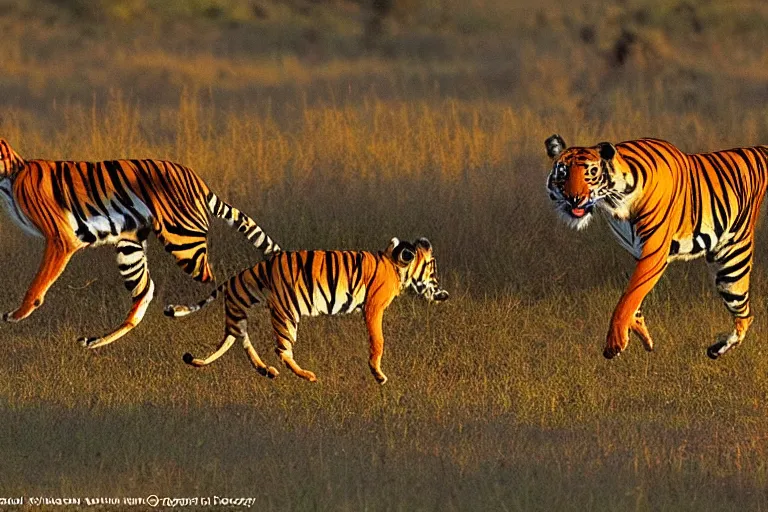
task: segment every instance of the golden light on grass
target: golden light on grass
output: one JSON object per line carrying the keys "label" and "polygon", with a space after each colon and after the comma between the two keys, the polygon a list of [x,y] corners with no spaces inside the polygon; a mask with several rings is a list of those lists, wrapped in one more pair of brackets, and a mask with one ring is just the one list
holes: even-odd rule
{"label": "golden light on grass", "polygon": [[[669,2],[634,3],[597,12],[591,4],[510,10],[499,0],[478,0],[442,25],[394,34],[379,53],[350,50],[359,28],[320,33],[321,57],[297,57],[295,27],[286,30],[282,52],[237,27],[225,43],[215,28],[175,29],[163,40],[137,30],[130,42],[76,35],[55,24],[48,34],[5,27],[0,133],[25,157],[75,159],[166,157],[191,166],[223,197],[251,215],[286,249],[383,248],[391,237],[431,239],[451,301],[436,307],[408,297],[394,302],[385,319],[387,385],[378,387],[368,375],[365,327],[360,316],[310,319],[300,325],[296,356],[318,374],[314,386],[283,372],[274,382],[258,376],[237,349],[203,371],[182,363],[183,352],[204,353],[219,340],[223,312],[218,304],[190,319],[172,321],[161,315],[163,305],[201,299],[210,289],[190,281],[153,240],[148,255],[158,291],[143,323],[129,336],[101,351],[83,351],[73,340],[105,330],[119,319],[129,300],[115,268],[114,251],[106,247],[77,254],[38,312],[21,324],[0,326],[4,354],[0,368],[0,495],[29,494],[149,495],[256,494],[267,509],[678,510],[759,509],[767,502],[768,360],[763,342],[768,324],[768,233],[763,225],[758,236],[752,297],[757,318],[745,343],[715,363],[704,350],[730,322],[702,262],[673,264],[643,308],[658,349],[648,355],[636,339],[618,360],[607,362],[600,355],[610,315],[633,264],[599,222],[581,234],[560,225],[545,194],[545,138],[557,131],[572,145],[657,135],[691,152],[768,142],[768,110],[759,67],[767,56],[749,43],[762,32],[736,9],[727,20],[713,5],[698,11],[706,30],[699,36]],[[26,237],[5,218],[0,226],[1,312],[17,307],[42,252],[42,241]],[[213,227],[210,254],[219,281],[261,258],[235,234]],[[268,316],[254,310],[249,331],[258,351],[274,366]],[[638,40],[621,67],[609,64],[621,27],[638,31]],[[429,12],[456,12],[453,1],[424,3]],[[726,66],[735,45],[750,72]],[[280,3],[272,22],[299,15]],[[594,42],[585,42],[585,25],[595,25]],[[489,21],[482,9],[506,14]],[[349,21],[337,16],[323,26]],[[73,44],[66,53],[55,41]]]}

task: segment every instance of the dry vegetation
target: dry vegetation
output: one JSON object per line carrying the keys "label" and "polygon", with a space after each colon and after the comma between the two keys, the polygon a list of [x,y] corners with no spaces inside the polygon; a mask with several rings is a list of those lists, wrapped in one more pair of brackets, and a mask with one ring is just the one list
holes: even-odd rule
{"label": "dry vegetation", "polygon": [[[219,339],[223,317],[219,306],[176,324],[161,315],[162,304],[199,298],[208,289],[189,281],[155,242],[149,257],[158,295],[142,325],[124,340],[90,353],[73,342],[78,335],[97,334],[120,321],[129,304],[109,248],[88,251],[76,256],[40,311],[21,324],[0,326],[5,356],[0,366],[0,495],[70,496],[256,496],[270,509],[375,510],[766,509],[768,502],[768,347],[768,234],[761,228],[753,290],[756,321],[745,344],[715,363],[704,350],[729,321],[701,262],[674,265],[646,303],[646,314],[659,349],[647,355],[636,340],[624,356],[608,363],[600,356],[608,319],[633,264],[598,222],[587,233],[572,233],[557,222],[543,190],[547,169],[542,140],[555,131],[579,145],[651,135],[669,139],[688,151],[768,143],[768,12],[762,2],[645,1],[579,3],[474,1],[399,2],[373,38],[368,32],[372,14],[355,2],[195,1],[43,2],[28,0],[9,7],[1,18],[0,132],[26,157],[96,159],[120,156],[170,158],[191,165],[223,196],[251,214],[286,248],[382,248],[391,237],[428,236],[436,247],[443,280],[454,298],[439,308],[402,296],[385,316],[387,385],[379,388],[367,371],[365,329],[359,317],[311,319],[301,325],[295,356],[321,380],[314,386],[284,372],[274,383],[256,375],[238,347],[211,367],[197,371],[182,364],[182,352],[207,353]],[[23,235],[5,217],[0,228],[3,280],[0,311],[15,308],[33,274],[43,245]],[[214,267],[220,279],[260,258],[239,236],[217,223],[211,239]],[[274,364],[266,314],[256,311],[252,323],[253,340]]]}

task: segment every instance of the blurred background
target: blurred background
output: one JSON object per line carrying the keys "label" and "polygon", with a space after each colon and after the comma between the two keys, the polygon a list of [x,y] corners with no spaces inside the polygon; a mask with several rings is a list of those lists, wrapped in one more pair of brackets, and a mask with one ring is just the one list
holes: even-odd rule
{"label": "blurred background", "polygon": [[[390,238],[428,237],[435,245],[443,282],[454,298],[439,308],[403,296],[385,314],[385,385],[379,389],[367,371],[366,331],[359,317],[311,319],[300,326],[296,360],[321,379],[314,387],[283,371],[275,383],[255,375],[238,347],[210,368],[195,371],[182,364],[181,353],[208,354],[223,335],[223,314],[219,305],[177,324],[161,316],[164,303],[197,300],[209,291],[186,277],[154,241],[149,264],[158,290],[142,325],[112,346],[88,353],[75,344],[75,337],[103,333],[120,322],[131,304],[115,268],[113,248],[84,251],[75,257],[38,312],[21,324],[0,326],[5,351],[0,368],[0,475],[0,494],[212,495],[229,493],[261,496],[266,509],[682,509],[765,508],[768,479],[766,320],[768,233],[760,227],[753,285],[754,326],[744,345],[716,363],[706,359],[705,349],[730,322],[703,263],[673,264],[644,306],[658,352],[646,355],[635,339],[620,360],[607,362],[600,356],[609,318],[634,265],[597,220],[587,232],[573,233],[557,221],[544,189],[549,166],[542,141],[554,132],[575,146],[650,136],[667,139],[688,153],[768,143],[768,6],[760,1],[617,0],[613,1],[393,0],[0,0],[0,134],[25,158],[96,160],[121,157],[170,159],[193,167],[217,193],[250,214],[282,247],[383,249]],[[42,240],[30,239],[4,217],[0,226],[0,268],[5,276],[0,310],[16,308],[42,254]],[[215,223],[210,237],[213,268],[221,280],[262,257],[222,223]],[[266,313],[253,311],[250,332],[259,352],[275,365]]]}

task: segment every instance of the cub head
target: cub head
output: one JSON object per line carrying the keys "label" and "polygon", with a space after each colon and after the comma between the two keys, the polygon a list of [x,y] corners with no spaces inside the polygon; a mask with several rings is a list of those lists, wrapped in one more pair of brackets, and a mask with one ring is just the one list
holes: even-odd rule
{"label": "cub head", "polygon": [[11,176],[23,166],[24,162],[23,160],[8,143],[5,139],[0,138],[0,180]]}
{"label": "cub head", "polygon": [[615,146],[608,142],[603,142],[593,147],[579,147],[567,148],[565,141],[558,135],[553,135],[545,141],[547,154],[554,163],[547,180],[547,187],[550,199],[555,203],[555,208],[570,227],[577,229],[584,229],[591,220],[595,206],[602,200],[608,198],[612,207],[618,198],[614,176],[614,160],[617,154]]}
{"label": "cub head", "polygon": [[385,255],[391,259],[399,270],[401,282],[401,289],[408,287],[415,293],[424,297],[431,302],[441,302],[448,299],[449,293],[439,287],[437,265],[431,244],[426,238],[420,238],[412,243],[393,238],[385,251]]}

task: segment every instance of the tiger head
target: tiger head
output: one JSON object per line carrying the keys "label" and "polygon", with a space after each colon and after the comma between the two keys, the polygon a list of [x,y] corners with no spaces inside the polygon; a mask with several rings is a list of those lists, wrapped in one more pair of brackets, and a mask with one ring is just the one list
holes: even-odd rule
{"label": "tiger head", "polygon": [[558,135],[553,135],[545,141],[547,154],[553,161],[553,166],[547,181],[547,187],[550,198],[555,204],[555,208],[570,227],[577,229],[584,229],[591,219],[595,206],[603,207],[615,216],[625,218],[628,214],[626,198],[634,188],[634,180],[626,170],[626,165],[618,154],[615,146],[608,142],[602,142],[593,147],[577,147],[567,148],[565,141]]}
{"label": "tiger head", "polygon": [[400,289],[408,288],[418,295],[425,297],[429,302],[441,302],[449,299],[449,293],[439,287],[437,264],[433,254],[431,243],[425,238],[420,238],[412,243],[393,238],[384,253],[395,265],[399,272],[401,285]]}
{"label": "tiger head", "polygon": [[0,138],[0,180],[7,178],[15,174],[24,164],[23,160],[10,145],[5,139]]}

